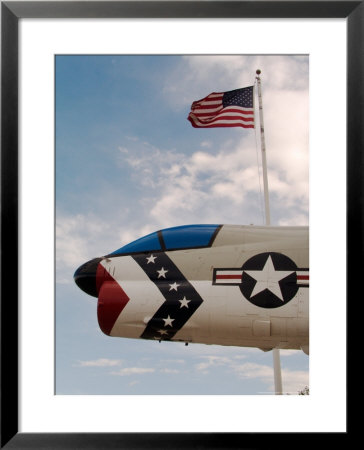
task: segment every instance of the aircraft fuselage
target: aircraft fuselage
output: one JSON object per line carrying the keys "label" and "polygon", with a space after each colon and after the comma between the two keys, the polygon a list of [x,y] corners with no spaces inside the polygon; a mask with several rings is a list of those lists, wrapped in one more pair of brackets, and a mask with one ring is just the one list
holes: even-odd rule
{"label": "aircraft fuselage", "polygon": [[257,347],[267,351],[273,348],[302,349],[308,354],[309,340],[309,280],[308,227],[266,227],[221,225],[199,225],[173,228],[159,231],[126,246],[104,257],[93,260],[80,267],[75,274],[75,281],[82,289],[98,298],[97,314],[100,327],[105,334],[112,336],[236,346]]}

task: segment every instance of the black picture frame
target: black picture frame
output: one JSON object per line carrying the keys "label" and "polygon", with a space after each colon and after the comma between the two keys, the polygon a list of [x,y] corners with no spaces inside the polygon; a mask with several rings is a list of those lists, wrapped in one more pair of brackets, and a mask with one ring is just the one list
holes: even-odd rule
{"label": "black picture frame", "polygon": [[[18,267],[18,181],[18,57],[19,52],[18,23],[21,18],[272,18],[347,18],[347,26],[347,208],[347,302],[354,295],[355,281],[361,279],[363,271],[363,261],[356,257],[363,248],[363,187],[362,178],[363,168],[364,50],[364,1],[233,1],[198,1],[194,2],[172,1],[97,1],[87,2],[7,1],[1,2],[1,313],[1,448],[18,449],[32,448],[63,449],[67,448],[78,449],[114,448],[122,449],[151,448],[159,449],[206,448],[222,449],[231,448],[257,448],[262,446],[263,439],[270,442],[271,434],[239,433],[19,433],[18,428],[18,307],[18,271],[13,269]],[[285,446],[298,437],[289,435],[279,436],[281,446]],[[310,437],[308,433],[300,437],[300,444],[305,443]],[[347,438],[349,432],[340,434]]]}

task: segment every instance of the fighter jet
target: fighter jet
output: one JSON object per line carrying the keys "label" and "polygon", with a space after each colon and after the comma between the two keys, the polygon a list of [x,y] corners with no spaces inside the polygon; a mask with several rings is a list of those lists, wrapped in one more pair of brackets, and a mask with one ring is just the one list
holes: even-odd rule
{"label": "fighter jet", "polygon": [[106,335],[118,337],[211,344],[231,346],[256,347],[266,351],[276,348],[283,349],[300,349],[309,354],[309,274],[308,227],[284,227],[202,224],[162,229],[132,242],[105,256],[92,259],[79,267],[74,274],[74,279],[79,288],[88,294],[98,298],[97,313],[99,326]]}

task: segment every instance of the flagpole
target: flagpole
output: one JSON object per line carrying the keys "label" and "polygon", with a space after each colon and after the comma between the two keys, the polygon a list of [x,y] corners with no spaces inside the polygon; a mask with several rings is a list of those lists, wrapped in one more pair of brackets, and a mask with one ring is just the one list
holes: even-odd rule
{"label": "flagpole", "polygon": [[265,213],[266,225],[270,226],[270,218],[269,195],[268,185],[267,168],[266,153],[265,140],[264,130],[263,111],[262,101],[261,84],[261,80],[259,76],[262,73],[259,69],[256,71],[257,77],[256,76],[258,90],[259,110],[260,127],[261,139],[261,149],[262,157],[263,177],[264,189],[265,209]]}
{"label": "flagpole", "polygon": [[[261,82],[260,75],[262,71],[258,69],[256,72],[256,76],[258,92],[259,110],[261,141],[262,164],[263,172],[264,198],[265,200],[265,221],[267,226],[270,226],[270,218],[269,195],[268,185],[267,166],[266,156],[265,137],[264,132],[263,109],[262,101]],[[281,373],[280,354],[279,349],[274,348],[273,351],[274,378],[275,388],[275,395],[282,395],[282,378]]]}

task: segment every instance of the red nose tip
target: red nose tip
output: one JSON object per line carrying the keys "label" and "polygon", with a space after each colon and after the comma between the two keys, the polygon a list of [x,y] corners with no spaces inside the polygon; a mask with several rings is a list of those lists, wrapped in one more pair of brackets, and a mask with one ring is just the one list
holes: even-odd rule
{"label": "red nose tip", "polygon": [[129,298],[119,284],[104,268],[100,263],[97,271],[96,278],[97,279],[96,284],[99,291],[99,297],[97,309],[98,322],[101,329],[105,334],[110,335],[112,329],[120,314],[128,302]]}

